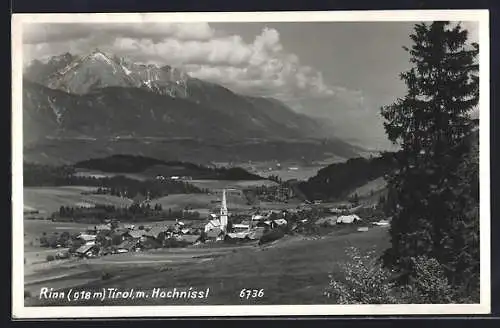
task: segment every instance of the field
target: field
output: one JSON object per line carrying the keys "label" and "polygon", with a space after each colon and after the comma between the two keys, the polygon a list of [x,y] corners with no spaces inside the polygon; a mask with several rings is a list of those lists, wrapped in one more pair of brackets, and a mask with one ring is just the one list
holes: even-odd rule
{"label": "field", "polygon": [[230,180],[192,180],[188,182],[200,188],[206,188],[212,190],[218,190],[226,188],[227,189],[239,189],[239,190],[251,187],[264,186],[272,186],[277,185],[277,183],[269,180],[236,180],[238,181]]}
{"label": "field", "polygon": [[98,171],[83,169],[78,168],[74,176],[83,177],[105,178],[111,178],[117,176],[124,176],[128,178],[143,181],[147,180],[149,177],[139,173],[113,173]]}
{"label": "field", "polygon": [[130,199],[122,198],[116,196],[106,195],[102,195],[82,194],[82,192],[94,190],[95,188],[91,187],[69,186],[62,187],[24,187],[24,205],[38,210],[45,215],[48,216],[54,212],[59,210],[60,206],[75,206],[75,204],[83,202],[86,203],[95,203],[119,206],[128,206],[133,203]]}
{"label": "field", "polygon": [[[206,299],[174,300],[164,299],[122,300],[89,301],[70,303],[74,305],[94,305],[98,304],[115,305],[214,304],[321,304],[326,302],[323,292],[328,284],[328,274],[339,275],[338,264],[346,260],[345,249],[350,246],[355,246],[362,250],[375,250],[379,253],[388,246],[387,228],[375,227],[366,232],[355,232],[344,235],[339,231],[323,238],[314,240],[296,236],[287,236],[276,243],[265,246],[257,246],[228,248],[223,251],[215,249],[186,250],[183,256],[176,250],[158,253],[155,266],[135,265],[123,261],[125,266],[103,265],[99,271],[94,264],[94,269],[86,274],[80,274],[80,279],[86,278],[90,281],[83,286],[87,290],[95,290],[112,286],[122,290],[127,290],[131,288],[150,291],[154,288],[184,288],[203,289],[210,288],[210,297]],[[263,289],[265,296],[260,299],[241,299],[238,294],[242,288]],[[44,301],[33,297],[26,300],[26,306],[55,305],[68,305],[67,302],[54,300]],[[104,281],[99,278],[104,269],[115,274],[114,278]],[[45,287],[51,287],[51,283],[45,283]],[[127,254],[129,262],[133,255]],[[166,262],[161,264],[160,257]],[[203,261],[202,252],[206,253]],[[152,254],[144,257],[151,258]]]}
{"label": "field", "polygon": [[[164,210],[170,208],[173,210],[177,210],[184,209],[186,206],[195,211],[208,214],[209,211],[215,208],[220,200],[220,196],[211,194],[178,194],[174,195],[170,195],[153,200],[151,205],[160,204]],[[227,202],[229,211],[239,209],[248,209],[251,207],[246,204],[246,200],[244,196],[239,197],[237,196],[227,196]]]}
{"label": "field", "polygon": [[359,197],[369,197],[372,191],[374,192],[372,193],[377,193],[383,190],[387,187],[387,184],[386,180],[382,177],[378,178],[370,181],[362,186],[357,188],[350,193],[350,197],[357,193]]}

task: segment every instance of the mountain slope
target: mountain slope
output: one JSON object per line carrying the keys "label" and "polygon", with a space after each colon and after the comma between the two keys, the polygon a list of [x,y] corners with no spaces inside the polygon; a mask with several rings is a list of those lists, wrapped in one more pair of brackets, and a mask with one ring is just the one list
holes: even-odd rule
{"label": "mountain slope", "polygon": [[31,141],[48,136],[52,136],[108,138],[118,136],[196,138],[223,140],[250,137],[272,137],[273,131],[263,129],[259,126],[251,123],[242,124],[235,118],[217,112],[184,99],[167,97],[141,89],[110,87],[97,90],[92,93],[81,95],[70,94],[57,90],[50,89],[28,81],[24,81],[23,93],[24,121],[24,127],[28,136],[26,141]]}
{"label": "mountain slope", "polygon": [[49,88],[64,91],[68,93],[80,95],[97,92],[101,89],[110,87],[139,88],[172,98],[189,100],[194,104],[205,107],[231,117],[234,123],[240,125],[252,125],[258,127],[261,131],[272,130],[277,137],[287,138],[294,137],[326,137],[326,130],[321,123],[312,118],[298,114],[276,100],[267,98],[248,97],[236,94],[228,89],[216,84],[193,78],[181,70],[167,66],[161,67],[130,62],[130,60],[107,54],[97,49],[86,56],[74,56],[67,54],[55,57],[44,66],[42,62],[36,62],[25,70],[25,79],[39,83]]}

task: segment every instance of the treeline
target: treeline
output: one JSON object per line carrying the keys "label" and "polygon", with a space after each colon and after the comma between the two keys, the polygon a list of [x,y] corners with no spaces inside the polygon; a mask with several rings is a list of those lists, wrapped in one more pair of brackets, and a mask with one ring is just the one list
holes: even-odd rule
{"label": "treeline", "polygon": [[60,186],[68,184],[68,179],[75,174],[75,169],[70,166],[54,166],[31,163],[24,162],[23,169],[23,180],[24,186]]}
{"label": "treeline", "polygon": [[68,221],[92,223],[97,222],[103,222],[106,220],[118,220],[124,222],[149,221],[172,219],[180,219],[195,220],[200,218],[200,213],[195,211],[163,209],[160,203],[153,206],[149,204],[142,205],[140,204],[133,204],[127,207],[117,207],[113,205],[104,205],[98,204],[94,207],[87,208],[85,207],[77,207],[61,206],[58,212],[53,213],[52,218],[55,221]]}
{"label": "treeline", "polygon": [[97,193],[106,194],[130,198],[133,198],[139,195],[145,196],[148,195],[152,199],[166,196],[170,194],[203,193],[207,191],[183,181],[172,181],[168,180],[164,181],[152,180],[146,180],[142,181],[128,178],[123,176],[108,177],[104,178],[86,177],[80,177],[72,176],[67,179],[68,185],[78,185],[98,187]]}
{"label": "treeline", "polygon": [[201,189],[185,181],[176,181],[168,180],[160,181],[151,179],[143,181],[129,178],[121,176],[98,178],[90,176],[76,176],[73,168],[66,166],[55,167],[28,163],[24,163],[24,186],[83,186],[98,187],[97,193],[133,198],[139,195],[149,195],[150,199],[166,196],[170,194],[201,193],[206,193],[207,189]]}
{"label": "treeline", "polygon": [[395,159],[398,153],[386,152],[379,157],[369,158],[354,158],[342,163],[336,163],[319,170],[316,176],[312,177],[307,181],[299,184],[299,188],[306,196],[310,200],[316,199],[321,200],[334,200],[345,196],[354,189],[372,180],[388,174],[396,169],[396,163]]}
{"label": "treeline", "polygon": [[76,163],[75,167],[105,172],[122,173],[141,173],[151,169],[150,173],[154,175],[174,176],[189,176],[195,179],[210,179],[233,180],[258,180],[263,178],[251,173],[241,168],[211,168],[192,163],[177,161],[164,161],[152,158],[142,156],[124,155],[113,155],[106,157],[86,160]]}

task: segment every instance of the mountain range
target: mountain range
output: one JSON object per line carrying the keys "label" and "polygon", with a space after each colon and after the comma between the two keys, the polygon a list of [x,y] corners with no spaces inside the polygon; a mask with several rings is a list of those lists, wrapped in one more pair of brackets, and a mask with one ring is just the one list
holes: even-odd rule
{"label": "mountain range", "polygon": [[[35,60],[26,67],[23,73],[23,114],[24,146],[29,148],[28,156],[37,161],[47,161],[49,156],[36,145],[50,145],[58,148],[57,140],[64,140],[65,144],[70,140],[89,140],[110,142],[125,138],[136,141],[136,146],[128,142],[129,152],[143,151],[145,138],[157,140],[193,140],[208,146],[246,143],[250,140],[261,144],[282,142],[289,148],[292,140],[318,144],[318,140],[328,138],[332,148],[328,148],[328,153],[343,156],[355,156],[359,149],[331,136],[331,129],[321,121],[295,112],[280,101],[272,98],[255,97],[238,94],[220,85],[194,78],[177,68],[135,63],[123,58],[108,54],[97,49],[87,55],[79,56],[68,53],[52,57],[46,62]],[[62,146],[60,155],[65,162],[85,159],[85,147],[81,147],[78,159],[65,153]],[[112,147],[107,146],[100,150],[105,156],[115,153]],[[179,154],[169,153],[169,159],[182,159]],[[245,149],[237,146],[235,155],[240,156]]]}

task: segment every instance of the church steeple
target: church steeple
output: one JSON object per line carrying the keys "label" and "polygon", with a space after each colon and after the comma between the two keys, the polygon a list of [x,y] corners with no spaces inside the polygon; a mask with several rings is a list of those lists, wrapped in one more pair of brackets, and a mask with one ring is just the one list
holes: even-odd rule
{"label": "church steeple", "polygon": [[220,215],[227,215],[227,207],[226,194],[226,190],[224,189],[223,191],[221,204]]}
{"label": "church steeple", "polygon": [[227,227],[228,221],[228,214],[226,196],[226,191],[227,190],[223,189],[221,205],[220,212],[220,220],[222,229],[225,233]]}

